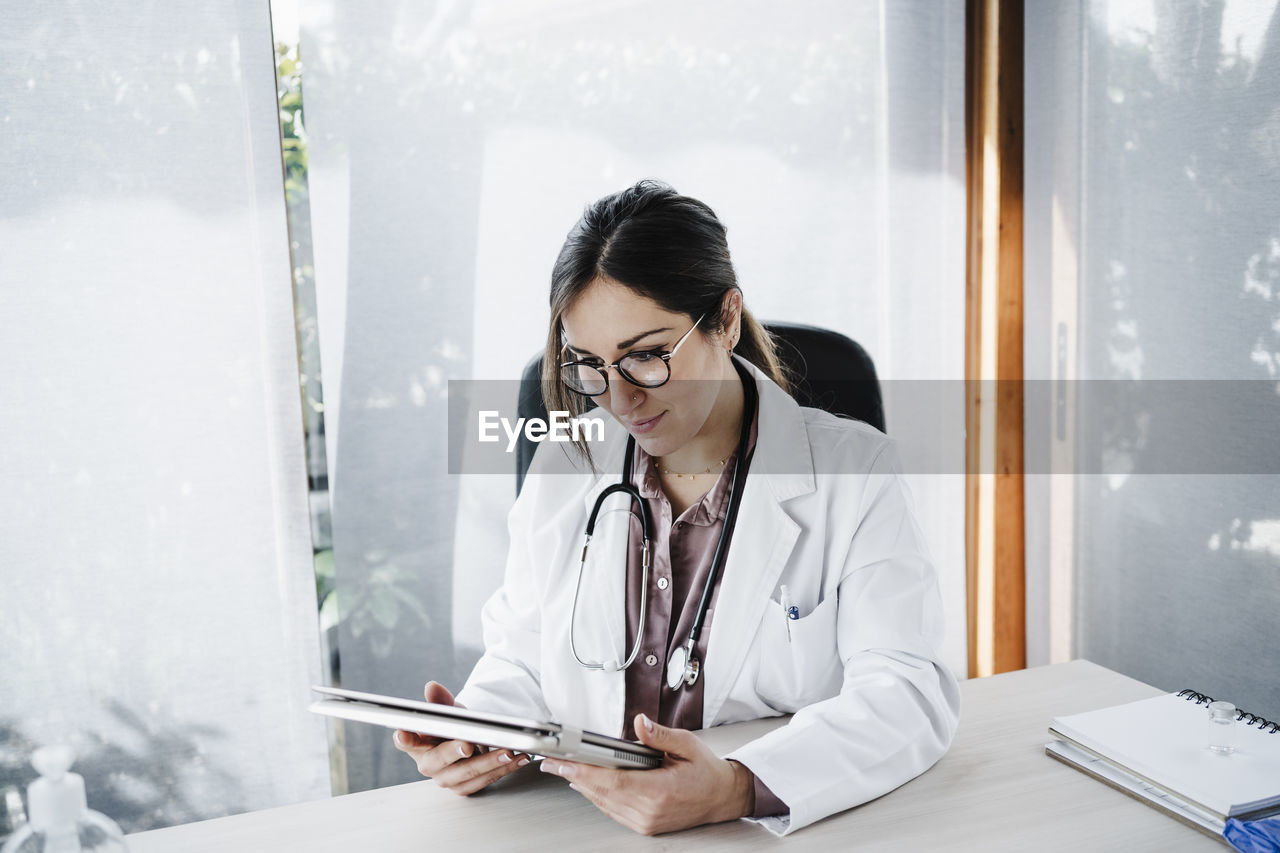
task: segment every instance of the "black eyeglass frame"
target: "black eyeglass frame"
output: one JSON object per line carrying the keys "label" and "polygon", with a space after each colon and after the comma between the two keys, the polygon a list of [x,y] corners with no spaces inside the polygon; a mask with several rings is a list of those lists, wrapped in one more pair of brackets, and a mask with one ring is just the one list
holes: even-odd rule
{"label": "black eyeglass frame", "polygon": [[[573,392],[592,397],[596,397],[608,392],[609,385],[608,369],[613,368],[628,382],[637,387],[649,389],[660,387],[670,381],[671,373],[670,360],[707,315],[702,314],[669,351],[657,350],[639,350],[626,353],[612,364],[596,364],[584,360],[564,362],[559,366],[561,379]],[[651,355],[660,358],[666,367],[666,376],[662,381],[654,384],[646,384],[638,381],[621,366],[622,361],[640,355]],[[579,389],[566,377],[566,368],[574,368],[585,367],[592,368],[600,374],[604,384],[604,389],[594,393]]]}

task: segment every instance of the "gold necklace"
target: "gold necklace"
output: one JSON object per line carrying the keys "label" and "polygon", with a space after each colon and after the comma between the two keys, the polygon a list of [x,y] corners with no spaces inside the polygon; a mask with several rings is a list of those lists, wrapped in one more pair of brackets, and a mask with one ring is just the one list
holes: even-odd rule
{"label": "gold necklace", "polygon": [[673,475],[678,478],[682,478],[686,477],[693,479],[699,476],[713,473],[713,468],[717,470],[724,467],[729,457],[726,456],[713,465],[707,467],[704,471],[689,473],[676,472],[666,468],[659,464],[655,461],[655,467],[660,474],[664,474]]}

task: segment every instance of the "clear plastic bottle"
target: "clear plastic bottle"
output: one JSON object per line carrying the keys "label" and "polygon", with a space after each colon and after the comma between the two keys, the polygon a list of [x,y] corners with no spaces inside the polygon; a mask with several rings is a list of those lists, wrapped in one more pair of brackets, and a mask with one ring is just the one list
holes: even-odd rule
{"label": "clear plastic bottle", "polygon": [[1236,720],[1237,710],[1233,704],[1225,701],[1216,701],[1208,704],[1209,720],[1209,726],[1208,749],[1219,755],[1231,755],[1234,751],[1234,725]]}
{"label": "clear plastic bottle", "polygon": [[83,777],[68,771],[74,759],[73,751],[67,746],[49,746],[35,750],[32,763],[41,776],[28,787],[29,822],[12,835],[0,851],[4,853],[120,853],[127,850],[122,832],[116,823],[104,815],[88,809]]}

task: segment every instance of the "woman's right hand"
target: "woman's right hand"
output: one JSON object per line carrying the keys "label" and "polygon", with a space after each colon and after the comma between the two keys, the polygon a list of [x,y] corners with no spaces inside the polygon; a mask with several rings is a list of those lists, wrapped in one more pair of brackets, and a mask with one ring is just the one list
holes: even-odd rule
{"label": "woman's right hand", "polygon": [[[529,763],[529,756],[510,750],[488,750],[465,741],[447,740],[397,729],[393,736],[394,746],[412,757],[422,775],[431,778],[439,785],[459,795],[470,795]],[[424,687],[424,695],[427,702],[446,705],[456,705],[450,692],[437,682],[431,681]]]}

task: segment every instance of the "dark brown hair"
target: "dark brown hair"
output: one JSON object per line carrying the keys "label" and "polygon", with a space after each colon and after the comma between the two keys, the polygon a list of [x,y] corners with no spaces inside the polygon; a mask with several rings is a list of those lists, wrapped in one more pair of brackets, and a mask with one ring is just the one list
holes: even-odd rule
{"label": "dark brown hair", "polygon": [[[550,294],[551,315],[542,370],[542,391],[549,411],[566,411],[576,416],[584,410],[581,397],[571,392],[559,377],[563,331],[562,318],[584,290],[595,281],[605,278],[649,299],[667,311],[686,315],[691,322],[706,315],[698,333],[721,333],[726,327],[726,293],[739,287],[730,256],[725,228],[710,207],[658,181],[645,180],[591,204],[568,234],[552,271]],[[774,338],[742,305],[741,336],[734,351],[759,368],[785,391],[791,386],[778,356]],[[592,464],[586,441],[575,442],[580,457]]]}

